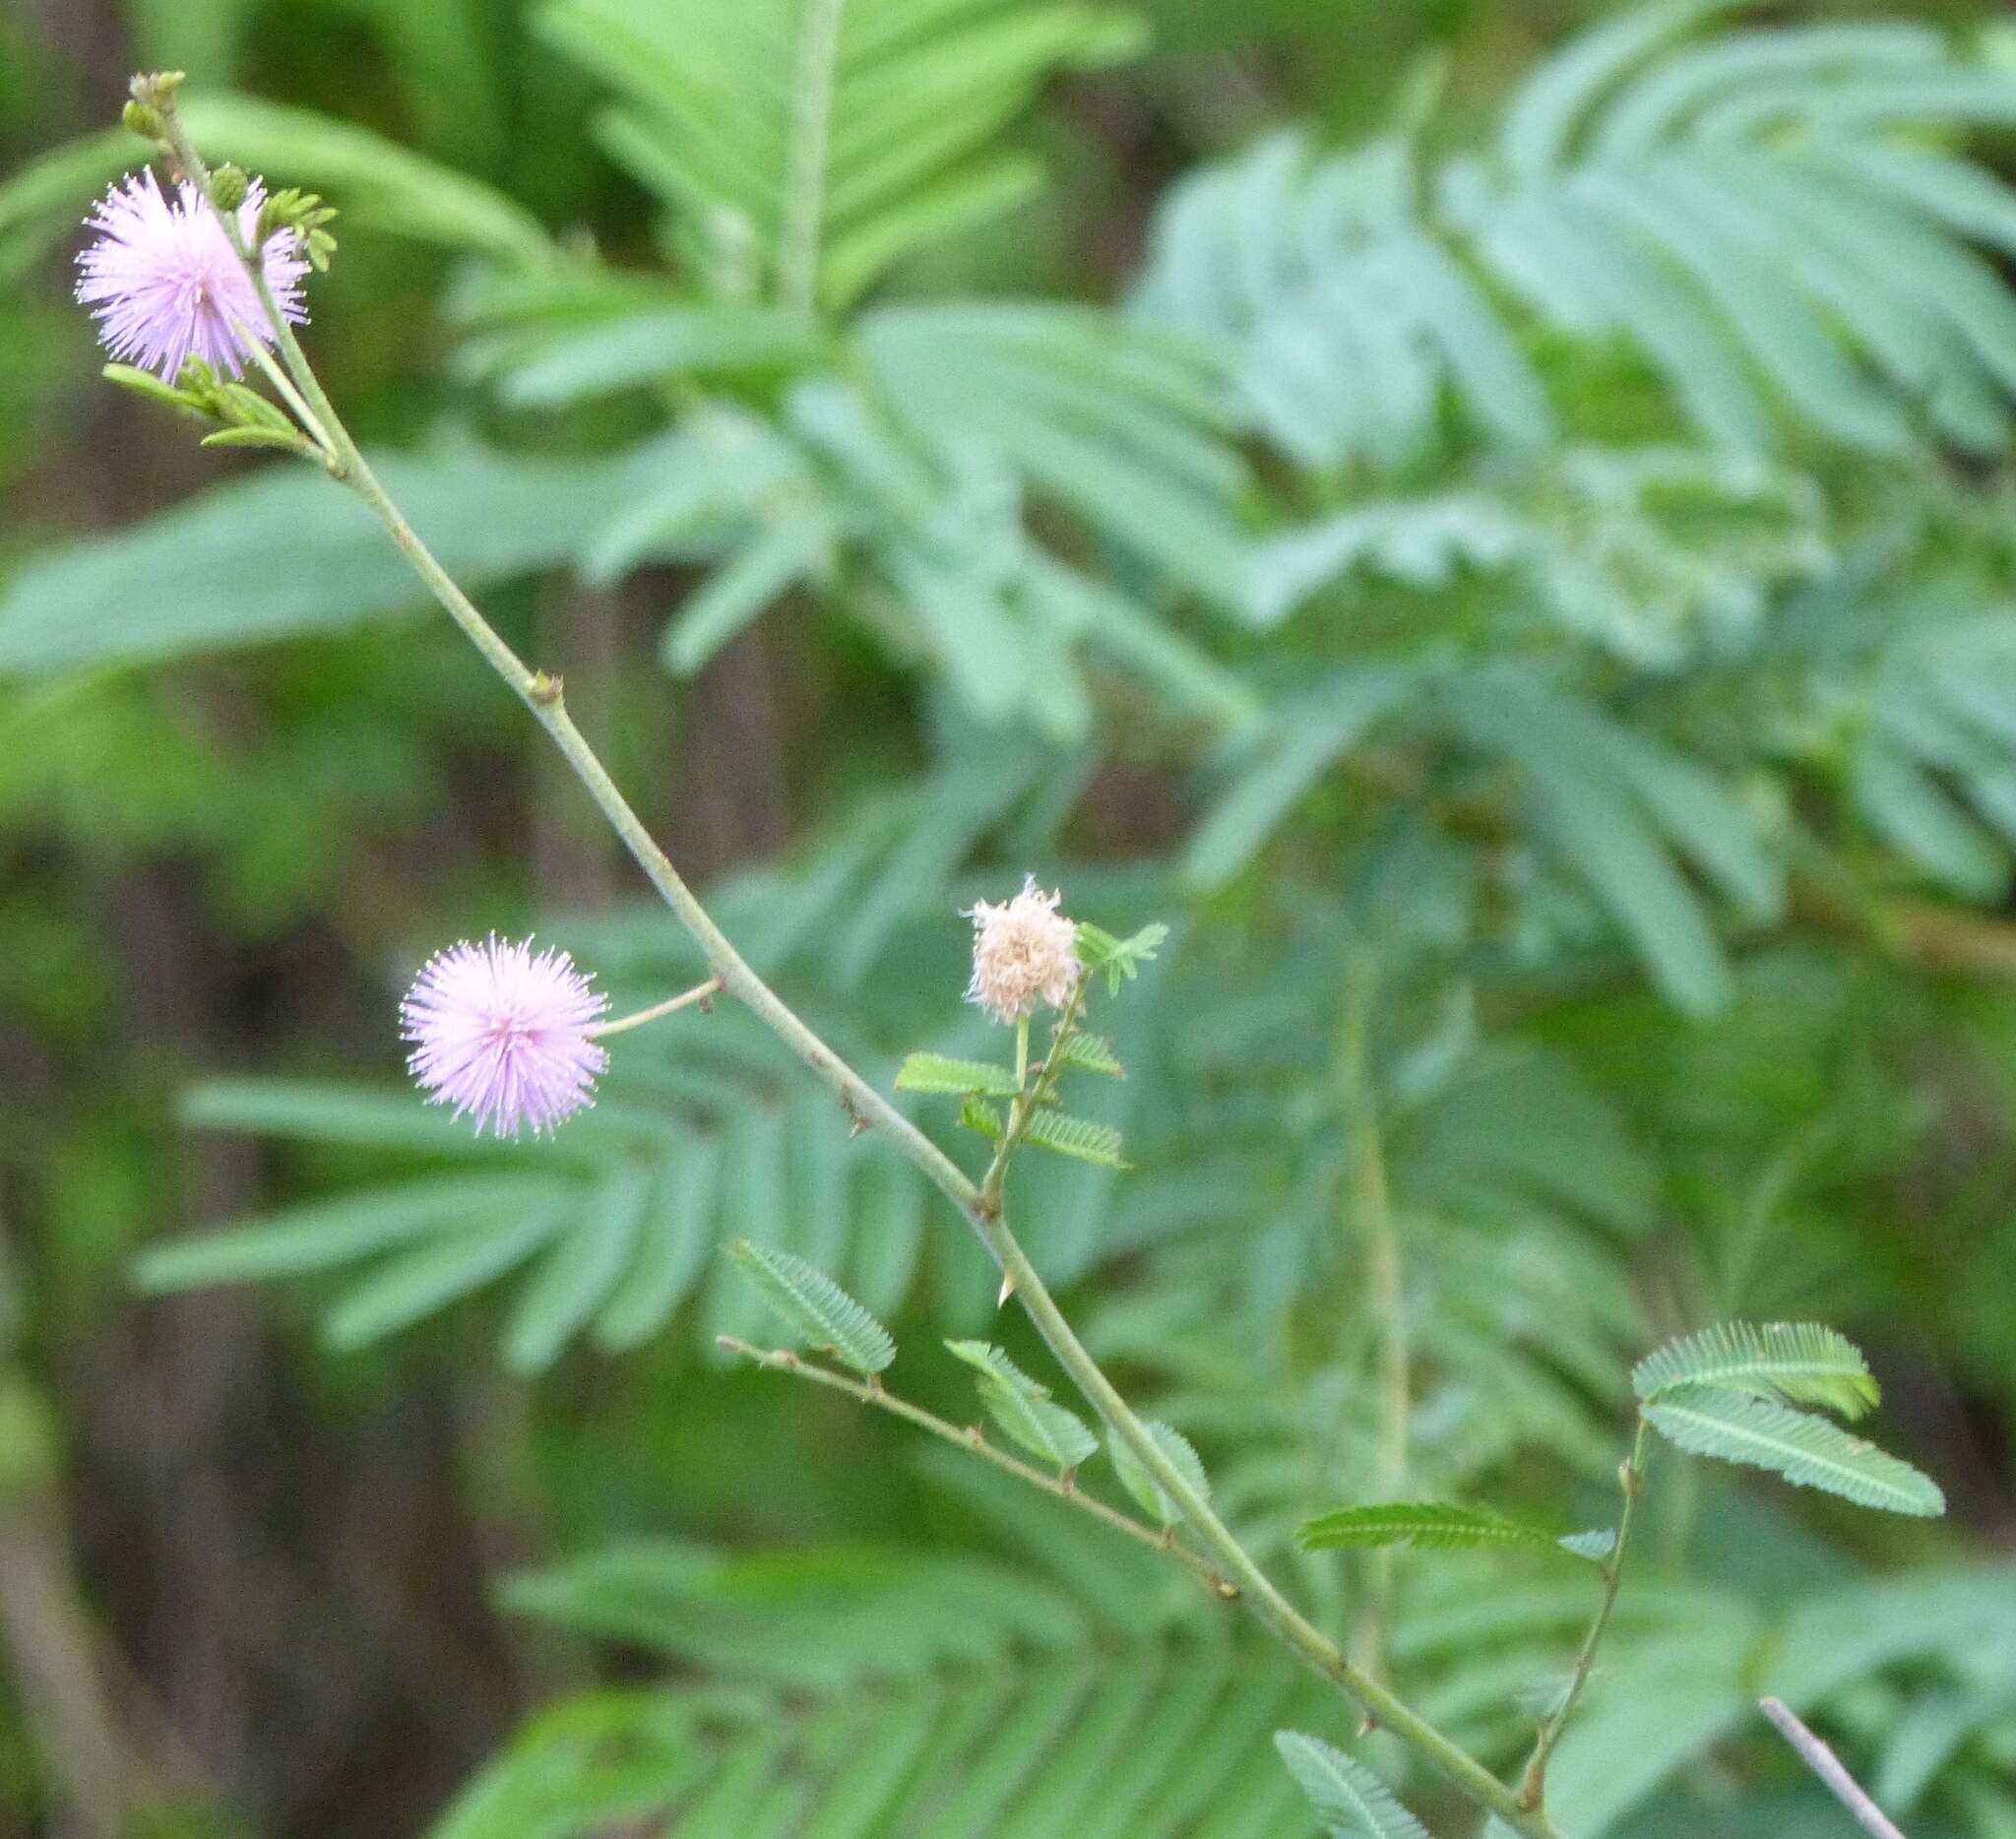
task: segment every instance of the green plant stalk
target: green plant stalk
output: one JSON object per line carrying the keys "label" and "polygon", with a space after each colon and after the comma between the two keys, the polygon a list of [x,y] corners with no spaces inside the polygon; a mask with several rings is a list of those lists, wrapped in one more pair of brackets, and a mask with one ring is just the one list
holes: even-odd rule
{"label": "green plant stalk", "polygon": [[[1004,1220],[997,1195],[991,1202],[943,1151],[850,1067],[772,991],[717,926],[625,798],[565,709],[561,680],[526,666],[420,540],[365,462],[265,286],[263,270],[224,220],[261,296],[283,359],[337,450],[330,474],[359,494],[417,575],[484,659],[542,726],[654,888],[698,944],[725,992],[745,1004],[838,1096],[851,1118],[879,1129],[962,1211],[992,1254],[1043,1339],[1085,1397],[1181,1512],[1192,1534],[1262,1623],[1306,1665],[1344,1690],[1373,1722],[1387,1729],[1455,1786],[1527,1839],[1563,1839],[1540,1810],[1523,1804],[1510,1788],[1393,1694],[1353,1667],[1338,1645],[1297,1612],[1170,1461],[1078,1339]],[[190,143],[170,97],[161,102],[168,148],[207,196],[209,172]]]}
{"label": "green plant stalk", "polygon": [[[1345,1098],[1352,1137],[1351,1215],[1363,1243],[1367,1289],[1373,1307],[1377,1357],[1376,1498],[1392,1501],[1406,1496],[1408,1475],[1408,1437],[1412,1388],[1411,1353],[1404,1308],[1404,1264],[1387,1180],[1381,1126],[1368,1068],[1368,1038],[1373,990],[1369,964],[1354,963],[1350,977],[1344,1047]],[[1367,1554],[1365,1600],[1353,1640],[1355,1659],[1365,1670],[1376,1674],[1382,1666],[1383,1629],[1391,1595],[1394,1553],[1384,1549]]]}
{"label": "green plant stalk", "polygon": [[1641,1412],[1631,1451],[1618,1473],[1622,1504],[1615,1545],[1603,1566],[1603,1592],[1598,1609],[1577,1655],[1569,1685],[1553,1715],[1544,1723],[1532,1755],[1522,1776],[1520,1798],[1522,1805],[1540,1807],[1544,1798],[1545,1769],[1586,1685],[1616,1604],[1638,1500],[1644,1491],[1650,1423]]}
{"label": "green plant stalk", "polygon": [[818,277],[835,81],[839,63],[842,17],[847,0],[808,0],[798,61],[794,72],[789,105],[790,148],[777,257],[777,286],[783,303],[810,317],[818,306]]}
{"label": "green plant stalk", "polygon": [[862,1404],[900,1418],[1088,1513],[1113,1529],[1184,1563],[1220,1597],[1232,1597],[1236,1592],[1206,1559],[1155,1529],[1075,1487],[1060,1476],[1029,1464],[986,1441],[977,1427],[963,1427],[894,1394],[876,1383],[857,1381],[813,1363],[788,1350],[765,1350],[729,1335],[717,1336],[717,1345],[762,1366],[797,1376],[847,1394]]}

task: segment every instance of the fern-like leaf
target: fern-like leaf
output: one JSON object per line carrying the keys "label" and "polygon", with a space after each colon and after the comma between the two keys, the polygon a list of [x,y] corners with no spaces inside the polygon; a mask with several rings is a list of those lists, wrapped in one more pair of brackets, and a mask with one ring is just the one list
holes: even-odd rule
{"label": "fern-like leaf", "polygon": [[1299,1732],[1280,1731],[1273,1740],[1286,1766],[1335,1839],[1429,1839],[1426,1830],[1369,1768],[1331,1744]]}
{"label": "fern-like leaf", "polygon": [[792,1325],[807,1344],[829,1352],[858,1372],[869,1375],[885,1370],[895,1358],[895,1344],[885,1328],[861,1305],[817,1269],[796,1256],[741,1239],[730,1242],[726,1249],[734,1263],[776,1312]]}
{"label": "fern-like leaf", "polygon": [[1541,1527],[1509,1519],[1490,1508],[1425,1501],[1400,1501],[1348,1507],[1310,1518],[1299,1527],[1296,1538],[1304,1550],[1406,1547],[1427,1550],[1449,1550],[1514,1546],[1545,1548],[1558,1544],[1557,1536]]}
{"label": "fern-like leaf", "polygon": [[607,150],[671,206],[687,257],[725,294],[751,280],[793,305],[842,304],[859,294],[894,262],[1012,207],[1040,179],[1032,162],[994,145],[1054,70],[1105,63],[1138,43],[1138,27],[1124,16],[1059,0],[691,0],[676,11],[614,0],[558,0],[540,19],[545,35],[623,95],[597,123]]}
{"label": "fern-like leaf", "polygon": [[898,1073],[895,1083],[898,1090],[925,1093],[1013,1097],[1021,1088],[1012,1070],[997,1064],[952,1058],[931,1053],[917,1052],[908,1055]]}
{"label": "fern-like leaf", "polygon": [[1920,1517],[1936,1517],[1944,1511],[1943,1495],[1935,1484],[1917,1470],[1820,1417],[1794,1410],[1767,1397],[1701,1386],[1675,1386],[1643,1408],[1647,1420],[1675,1445],[1692,1453],[1770,1470],[1796,1486],[1820,1489],[1866,1507]]}
{"label": "fern-like leaf", "polygon": [[[1136,1453],[1115,1434],[1108,1433],[1107,1448],[1116,1473],[1126,1490],[1145,1510],[1165,1526],[1174,1524],[1182,1515]],[[1158,1447],[1195,1493],[1208,1500],[1210,1491],[1207,1476],[1195,1449],[1181,1433],[1162,1421],[1150,1420],[1145,1427]]]}
{"label": "fern-like leaf", "polygon": [[1023,1128],[1022,1141],[1073,1158],[1118,1171],[1130,1167],[1123,1156],[1121,1133],[1113,1126],[1055,1111],[1041,1110],[1030,1117]]}
{"label": "fern-like leaf", "polygon": [[1880,1391],[1860,1352],[1835,1331],[1813,1323],[1757,1325],[1732,1322],[1717,1324],[1665,1345],[1639,1363],[1632,1372],[1633,1387],[1641,1401],[1654,1401],[1679,1386],[1706,1385],[1749,1393],[1790,1404],[1825,1407],[1853,1422],[1879,1403]]}

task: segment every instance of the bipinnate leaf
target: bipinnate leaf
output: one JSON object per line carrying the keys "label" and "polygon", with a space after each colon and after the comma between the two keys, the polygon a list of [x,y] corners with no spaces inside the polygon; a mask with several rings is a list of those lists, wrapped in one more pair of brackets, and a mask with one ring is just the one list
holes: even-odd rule
{"label": "bipinnate leaf", "polygon": [[1558,1543],[1555,1534],[1532,1524],[1511,1520],[1488,1508],[1427,1501],[1399,1501],[1348,1507],[1311,1518],[1298,1528],[1297,1539],[1304,1550],[1408,1547],[1429,1550],[1450,1550],[1512,1546],[1546,1548]]}
{"label": "bipinnate leaf", "polygon": [[1123,1157],[1121,1133],[1113,1126],[1046,1110],[1030,1117],[1023,1128],[1022,1140],[1072,1158],[1122,1171],[1130,1166]]}
{"label": "bipinnate leaf", "polygon": [[1680,1386],[1710,1385],[1795,1405],[1822,1406],[1853,1422],[1879,1402],[1879,1388],[1859,1351],[1835,1331],[1814,1323],[1721,1323],[1666,1344],[1637,1364],[1631,1377],[1639,1399],[1651,1402]]}
{"label": "bipinnate leaf", "polygon": [[1369,1768],[1323,1741],[1295,1731],[1282,1731],[1275,1734],[1275,1744],[1290,1772],[1334,1839],[1429,1839],[1426,1830]]}
{"label": "bipinnate leaf", "polygon": [[1770,1470],[1796,1486],[1820,1489],[1866,1507],[1921,1517],[1936,1517],[1945,1510],[1938,1487],[1914,1468],[1825,1419],[1750,1393],[1697,1385],[1672,1386],[1643,1408],[1646,1419],[1672,1443],[1692,1453]]}
{"label": "bipinnate leaf", "polygon": [[[1138,1455],[1115,1434],[1108,1433],[1107,1446],[1115,1471],[1125,1490],[1145,1511],[1165,1526],[1174,1524],[1183,1516]],[[1195,1493],[1208,1500],[1210,1491],[1205,1470],[1194,1448],[1183,1435],[1166,1423],[1150,1420],[1144,1426],[1161,1452]]]}
{"label": "bipinnate leaf", "polygon": [[881,1373],[894,1361],[896,1349],[888,1332],[867,1310],[817,1269],[793,1255],[738,1239],[726,1245],[729,1257],[779,1315],[791,1324],[809,1346],[829,1352],[847,1365],[863,1374]]}
{"label": "bipinnate leaf", "polygon": [[1102,1036],[1086,1033],[1075,1033],[1066,1040],[1060,1056],[1064,1065],[1116,1078],[1125,1078],[1124,1066],[1114,1052],[1110,1042]]}
{"label": "bipinnate leaf", "polygon": [[977,1389],[990,1416],[1013,1442],[1062,1471],[1075,1471],[1099,1446],[1095,1435],[1077,1416],[1051,1399],[1047,1388],[1026,1375],[1000,1349],[979,1341],[947,1341],[948,1350],[978,1371]]}
{"label": "bipinnate leaf", "polygon": [[895,1080],[897,1090],[926,1093],[1014,1097],[1021,1087],[1011,1069],[996,1064],[953,1058],[917,1051],[907,1056]]}

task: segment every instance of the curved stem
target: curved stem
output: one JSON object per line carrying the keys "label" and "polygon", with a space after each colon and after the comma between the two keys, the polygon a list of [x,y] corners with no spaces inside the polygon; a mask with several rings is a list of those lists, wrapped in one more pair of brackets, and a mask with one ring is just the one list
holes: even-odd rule
{"label": "curved stem", "polygon": [[629,1031],[697,1003],[705,1005],[724,987],[717,975],[696,986],[659,1003],[625,1016],[593,1027],[588,1032],[592,1038],[601,1038]]}
{"label": "curved stem", "polygon": [[[1090,1404],[1176,1505],[1201,1548],[1263,1624],[1307,1666],[1330,1680],[1459,1789],[1527,1839],[1562,1839],[1547,1819],[1392,1693],[1352,1666],[1340,1648],[1294,1609],[1157,1443],[1079,1340],[1003,1219],[999,1187],[984,1193],[950,1158],[806,1026],[746,962],[684,882],[566,711],[560,679],[528,667],[420,540],[373,473],[323,391],[290,328],[266,289],[260,266],[228,226],[263,299],[283,359],[332,439],[342,464],[330,472],[363,499],[428,590],[548,734],[656,891],[700,947],[723,989],[750,1008],[840,1100],[852,1119],[880,1129],[959,1209],[1003,1269],[1005,1288],[1019,1291],[1034,1324]],[[161,104],[170,147],[200,185],[208,176],[169,99]],[[1062,1046],[1054,1042],[1036,1084],[1054,1071]],[[1088,980],[1084,979],[1063,1029],[1072,1025]]]}
{"label": "curved stem", "polygon": [[1539,1807],[1544,1800],[1545,1768],[1584,1690],[1616,1603],[1638,1500],[1643,1493],[1649,1423],[1641,1413],[1630,1455],[1618,1470],[1622,1505],[1615,1545],[1603,1565],[1604,1595],[1578,1653],[1568,1688],[1552,1716],[1544,1722],[1521,1781],[1521,1804]]}
{"label": "curved stem", "polygon": [[764,1350],[727,1334],[717,1337],[717,1345],[768,1368],[787,1372],[847,1394],[861,1403],[903,1419],[1097,1518],[1108,1526],[1185,1564],[1222,1598],[1235,1598],[1236,1592],[1206,1559],[1165,1535],[1079,1489],[1061,1477],[1023,1461],[987,1442],[977,1427],[962,1427],[889,1392],[878,1384],[858,1381],[807,1361],[789,1350]]}

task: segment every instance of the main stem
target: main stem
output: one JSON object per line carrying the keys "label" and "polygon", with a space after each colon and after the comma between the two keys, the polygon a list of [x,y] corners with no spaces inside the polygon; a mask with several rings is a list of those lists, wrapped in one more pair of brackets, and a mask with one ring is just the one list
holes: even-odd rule
{"label": "main stem", "polygon": [[[358,493],[418,576],[472,644],[543,728],[663,902],[698,944],[725,992],[747,1005],[840,1099],[851,1118],[879,1129],[960,1209],[996,1260],[1043,1339],[1089,1402],[1175,1504],[1206,1554],[1264,1625],[1307,1666],[1346,1691],[1369,1717],[1416,1750],[1434,1769],[1527,1839],[1562,1839],[1538,1807],[1527,1807],[1505,1784],[1382,1686],[1353,1667],[1340,1648],[1294,1609],[1165,1453],[1078,1339],[1005,1221],[999,1191],[986,1194],[879,1092],[858,1076],[772,991],[711,919],[628,802],[566,711],[561,680],[527,666],[418,539],[360,453],[264,285],[263,266],[239,243],[239,253],[259,289],[282,358],[335,446],[331,475]],[[170,96],[161,107],[170,150],[207,196],[209,172],[188,140]],[[235,222],[220,213],[237,243]]]}

